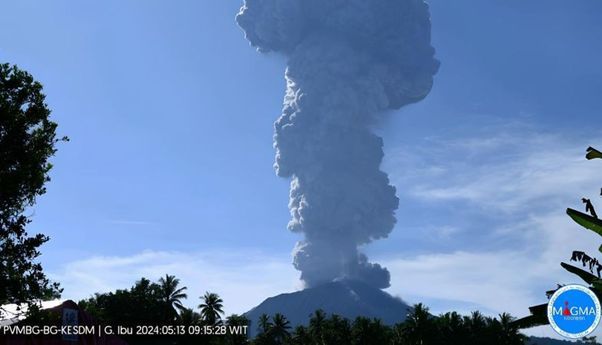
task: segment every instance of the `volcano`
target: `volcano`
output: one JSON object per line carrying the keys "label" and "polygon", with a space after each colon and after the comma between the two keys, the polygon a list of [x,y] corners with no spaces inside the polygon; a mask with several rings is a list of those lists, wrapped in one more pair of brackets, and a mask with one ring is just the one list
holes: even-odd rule
{"label": "volcano", "polygon": [[308,324],[310,317],[316,310],[321,309],[328,314],[335,314],[353,320],[359,316],[380,319],[384,324],[391,325],[404,321],[410,307],[399,298],[394,297],[379,289],[358,281],[342,280],[328,283],[296,292],[281,294],[267,299],[257,306],[244,314],[251,322],[251,326],[249,330],[251,336],[255,336],[257,329],[257,321],[262,313],[272,316],[276,313],[281,313],[289,320],[292,327]]}

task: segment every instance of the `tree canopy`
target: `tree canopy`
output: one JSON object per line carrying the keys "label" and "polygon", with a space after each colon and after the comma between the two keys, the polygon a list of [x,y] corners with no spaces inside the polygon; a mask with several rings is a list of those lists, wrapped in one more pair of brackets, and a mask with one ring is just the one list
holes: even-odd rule
{"label": "tree canopy", "polygon": [[50,120],[50,111],[45,102],[45,96],[42,92],[42,85],[33,78],[29,73],[9,64],[0,64],[0,305],[9,303],[24,304],[33,304],[40,300],[56,297],[61,293],[58,284],[50,283],[43,271],[41,264],[36,261],[40,254],[39,247],[50,239],[43,234],[29,235],[25,227],[32,221],[24,214],[27,208],[34,205],[37,198],[46,192],[45,185],[50,179],[49,175],[52,165],[48,160],[55,154],[57,142],[67,140],[66,136],[57,140],[56,133],[57,124]]}

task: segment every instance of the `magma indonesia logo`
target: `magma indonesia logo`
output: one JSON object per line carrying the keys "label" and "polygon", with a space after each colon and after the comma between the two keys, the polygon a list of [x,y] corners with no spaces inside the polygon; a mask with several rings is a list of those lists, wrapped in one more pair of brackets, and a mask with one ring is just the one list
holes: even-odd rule
{"label": "magma indonesia logo", "polygon": [[565,337],[576,339],[586,336],[593,332],[599,324],[601,317],[601,308],[600,303],[596,295],[587,287],[580,285],[567,285],[557,290],[552,296],[548,304],[548,318],[551,326],[556,332]]}

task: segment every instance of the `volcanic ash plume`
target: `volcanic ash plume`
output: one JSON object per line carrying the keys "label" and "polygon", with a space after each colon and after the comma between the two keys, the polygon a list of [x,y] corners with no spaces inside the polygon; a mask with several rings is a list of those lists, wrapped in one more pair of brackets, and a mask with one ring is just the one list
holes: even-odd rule
{"label": "volcanic ash plume", "polygon": [[246,0],[236,19],[252,45],[262,52],[278,51],[288,57],[286,76],[287,87],[282,114],[275,124],[276,171],[279,176],[291,178],[290,207],[292,218],[287,228],[304,235],[304,240],[296,244],[294,265],[301,273],[301,278],[309,287],[343,278],[359,280],[379,288],[388,288],[390,277],[387,269],[368,261],[366,256],[358,251],[358,246],[389,235],[396,221],[394,213],[400,203],[386,173],[380,170],[383,153],[383,140],[370,130],[378,113],[422,100],[429,92],[439,65],[430,42],[430,18],[427,4],[421,0]]}

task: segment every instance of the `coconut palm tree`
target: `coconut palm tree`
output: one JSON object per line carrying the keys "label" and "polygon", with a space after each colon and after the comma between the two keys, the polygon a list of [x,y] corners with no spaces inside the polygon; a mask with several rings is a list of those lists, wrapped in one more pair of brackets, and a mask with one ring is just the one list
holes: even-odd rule
{"label": "coconut palm tree", "polygon": [[406,344],[405,339],[405,331],[404,324],[402,323],[398,323],[393,326],[391,334],[391,345],[404,345]]}
{"label": "coconut palm tree", "polygon": [[260,315],[258,322],[258,329],[257,329],[259,333],[267,334],[271,328],[272,324],[268,315],[264,313]]}
{"label": "coconut palm tree", "polygon": [[499,334],[500,339],[499,343],[501,345],[520,345],[524,343],[526,337],[520,333],[517,325],[513,323],[516,320],[509,313],[503,313],[499,315],[500,336]]}
{"label": "coconut palm tree", "polygon": [[214,293],[206,292],[204,296],[200,298],[204,301],[198,306],[201,310],[201,315],[203,320],[206,324],[211,325],[221,324],[221,315],[224,314],[223,309],[223,301],[218,294]]}
{"label": "coconut palm tree", "polygon": [[313,339],[316,344],[323,344],[323,331],[325,324],[326,315],[324,311],[318,308],[311,316],[309,324],[309,331]]}
{"label": "coconut palm tree", "polygon": [[420,303],[413,307],[413,310],[407,316],[405,323],[404,335],[405,334],[408,345],[419,345],[428,344],[430,339],[432,339],[435,335],[433,331],[434,327],[433,317],[429,313],[429,308]]}
{"label": "coconut palm tree", "polygon": [[164,303],[166,310],[166,318],[173,320],[177,316],[179,311],[186,309],[182,304],[182,300],[187,298],[187,294],[183,291],[187,290],[187,287],[183,287],[179,288],[180,280],[175,277],[176,276],[166,274],[166,276],[159,279],[159,297],[161,302]]}
{"label": "coconut palm tree", "polygon": [[322,332],[323,338],[325,344],[351,344],[351,326],[349,320],[333,313],[330,318],[325,321],[325,325]]}
{"label": "coconut palm tree", "polygon": [[312,344],[311,337],[306,327],[300,325],[296,327],[290,340],[290,344],[293,345],[308,345]]}
{"label": "coconut palm tree", "polygon": [[371,322],[372,322],[369,318],[360,316],[355,319],[352,325],[351,332],[351,338],[353,339],[353,343],[360,345],[369,344],[372,339],[371,338],[372,333],[371,330]]}
{"label": "coconut palm tree", "polygon": [[[242,332],[243,327],[249,325],[249,321],[246,317],[242,315],[232,314],[226,318],[226,323],[230,330],[225,336],[222,344],[227,345],[244,345],[249,344],[249,341],[246,332]],[[234,331],[235,328],[239,331]]]}
{"label": "coconut palm tree", "polygon": [[180,321],[179,319],[180,324],[187,326],[198,325],[200,324],[201,318],[200,314],[189,308],[186,308],[180,312]]}
{"label": "coconut palm tree", "polygon": [[439,331],[439,338],[445,343],[449,345],[463,345],[467,343],[468,333],[465,326],[464,321],[461,315],[456,312],[449,312],[438,317],[437,322],[437,327]]}
{"label": "coconut palm tree", "polygon": [[284,343],[284,341],[290,337],[289,329],[291,328],[290,323],[285,316],[279,313],[276,313],[273,318],[273,323],[268,333],[275,344],[279,345]]}

